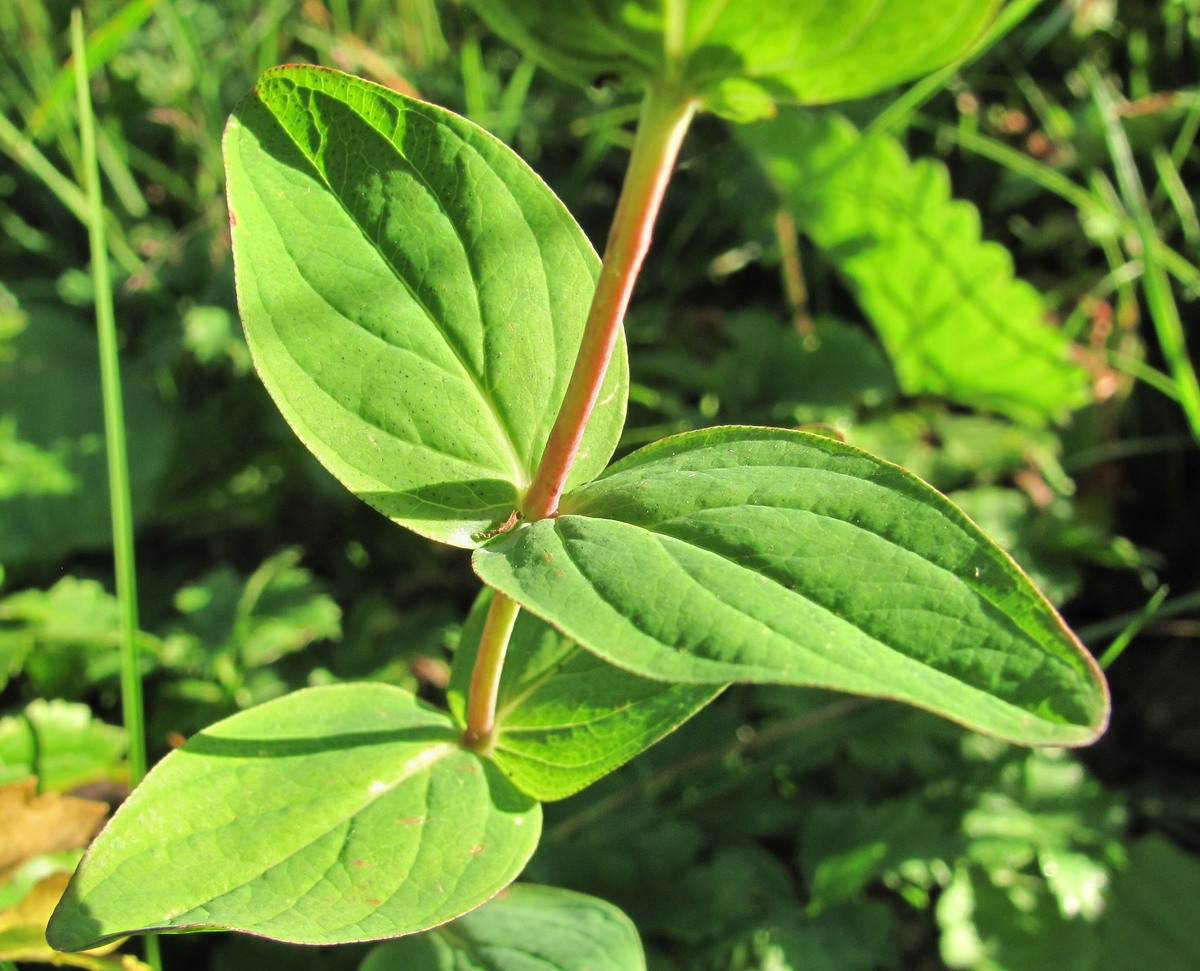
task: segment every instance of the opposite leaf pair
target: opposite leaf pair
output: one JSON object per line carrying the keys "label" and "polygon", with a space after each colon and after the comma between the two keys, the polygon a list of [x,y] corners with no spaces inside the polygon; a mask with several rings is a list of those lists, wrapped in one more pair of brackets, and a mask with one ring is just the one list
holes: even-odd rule
{"label": "opposite leaf pair", "polygon": [[[226,927],[311,944],[390,937],[434,927],[484,902],[518,875],[538,842],[541,798],[558,798],[610,771],[697,710],[730,681],[810,685],[908,701],[1003,738],[1027,743],[1080,744],[1095,737],[1107,717],[1107,695],[1095,664],[1015,564],[946,499],[906,471],[832,439],[781,429],[713,428],[658,442],[605,469],[621,434],[629,383],[622,344],[609,368],[556,517],[511,523],[531,483],[569,378],[600,266],[578,226],[541,180],[501,143],[456,115],[331,71],[296,66],[268,72],[231,118],[225,145],[239,300],[256,367],[296,434],[348,488],[398,523],[439,541],[470,548],[479,577],[531,613],[510,647],[490,755],[466,747],[461,719],[474,644],[464,641],[451,686],[452,718],[393,686],[357,684],[305,690],[215,724],[155,767],[88,853],[48,931],[57,947],[80,948],[136,930]],[[832,89],[810,88],[812,50],[777,50],[735,3],[668,3],[644,24],[665,60],[626,35],[639,4],[586,4],[587,11],[625,32],[638,77],[674,72],[707,107],[727,109],[744,85],[821,100],[877,88],[880,79],[832,71]],[[965,3],[926,53],[882,76],[886,84],[960,50],[993,6]],[[866,8],[787,3],[780,7],[812,28],[804,43],[843,31]],[[913,4],[868,5],[891,24]],[[709,55],[742,50],[746,71]],[[753,67],[758,57],[777,56],[778,70]]]}

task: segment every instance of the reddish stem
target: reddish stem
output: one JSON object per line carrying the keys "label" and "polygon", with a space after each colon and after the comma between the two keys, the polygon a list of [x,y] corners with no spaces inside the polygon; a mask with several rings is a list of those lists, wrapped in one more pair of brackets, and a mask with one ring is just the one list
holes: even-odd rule
{"label": "reddish stem", "polygon": [[650,243],[652,230],[683,139],[697,106],[695,100],[671,86],[652,87],[644,103],[634,146],[606,246],[603,262],[572,376],[533,481],[525,497],[522,511],[525,519],[536,520],[554,516],[616,346],[632,291]]}
{"label": "reddish stem", "polygon": [[[623,324],[625,310],[650,242],[652,229],[681,144],[697,105],[693,98],[674,86],[665,84],[650,89],[645,100],[632,153],[608,240],[598,281],[569,385],[521,511],[526,521],[554,517],[589,418],[595,406]],[[484,627],[473,671],[463,743],[482,754],[490,751],[495,741],[497,704],[504,659],[520,606],[496,590]]]}

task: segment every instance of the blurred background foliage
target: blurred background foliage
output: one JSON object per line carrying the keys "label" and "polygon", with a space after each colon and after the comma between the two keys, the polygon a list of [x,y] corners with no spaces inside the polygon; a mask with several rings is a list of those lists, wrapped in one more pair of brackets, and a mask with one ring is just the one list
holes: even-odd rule
{"label": "blurred background foliage", "polygon": [[[1200,409],[1194,369],[1199,283],[1200,0],[1017,0],[1004,36],[974,62],[902,93],[777,122],[806,133],[787,143],[702,117],[689,137],[628,322],[633,384],[626,450],[669,433],[719,423],[765,423],[820,428],[909,467],[952,497],[1023,564],[1108,667],[1115,697],[1112,730],[1083,753],[1015,750],[898,706],[774,688],[733,689],[683,731],[585,792],[547,808],[547,836],[527,876],[619,903],[637,921],[654,971],[785,971],[789,969],[1196,969],[1200,960],[1193,919],[1200,905]],[[449,657],[477,587],[465,556],[395,529],[340,488],[291,436],[254,377],[236,315],[219,146],[225,117],[263,69],[302,60],[344,69],[461,112],[512,145],[559,194],[599,246],[614,205],[637,106],[617,87],[569,88],[487,34],[467,6],[430,0],[88,0],[85,10],[126,389],[152,759],[218,717],[301,686],[370,677],[443,698]],[[65,792],[118,802],[128,782],[118,704],[117,634],[88,253],[64,0],[6,0],[0,17],[0,806],[32,774],[39,796],[20,803],[31,832],[59,826],[47,800]],[[0,833],[0,961],[39,957],[32,888],[78,860],[80,838],[35,843]],[[365,950],[311,951],[223,934],[164,941],[168,968],[356,968]],[[939,276],[972,277],[971,298],[926,320]],[[846,245],[869,222],[878,246]]]}

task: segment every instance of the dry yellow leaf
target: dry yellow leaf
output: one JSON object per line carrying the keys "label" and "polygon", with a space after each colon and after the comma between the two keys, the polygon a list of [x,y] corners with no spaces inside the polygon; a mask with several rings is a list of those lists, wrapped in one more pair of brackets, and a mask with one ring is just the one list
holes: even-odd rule
{"label": "dry yellow leaf", "polygon": [[13,908],[0,912],[0,960],[37,962],[66,967],[82,968],[86,971],[151,971],[151,969],[132,955],[112,953],[123,941],[116,941],[86,952],[66,953],[53,950],[45,939],[45,929],[50,916],[65,890],[70,877],[70,873],[60,872],[53,874],[39,882],[23,900]]}
{"label": "dry yellow leaf", "polygon": [[35,778],[29,778],[0,787],[0,882],[26,861],[48,853],[85,846],[99,828],[109,808],[106,804],[55,793],[37,794]]}

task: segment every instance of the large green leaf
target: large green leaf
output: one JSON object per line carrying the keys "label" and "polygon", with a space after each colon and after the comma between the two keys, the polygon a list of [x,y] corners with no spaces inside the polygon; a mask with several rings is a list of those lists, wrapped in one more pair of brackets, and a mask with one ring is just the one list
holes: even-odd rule
{"label": "large green leaf", "polygon": [[911,394],[931,393],[1031,422],[1041,422],[1088,401],[1087,371],[1069,361],[1067,339],[1047,322],[1048,310],[1039,292],[1014,276],[1012,258],[1001,245],[981,239],[979,212],[968,202],[952,199],[946,166],[929,158],[911,162],[898,142],[884,135],[864,139],[846,119],[830,112],[815,116],[792,110],[741,132],[757,152],[804,230],[843,274],[888,351],[904,390]]}
{"label": "large green leaf", "polygon": [[590,84],[614,77],[640,85],[677,76],[712,109],[735,115],[764,113],[772,101],[823,103],[866,96],[940,67],[965,54],[1000,5],[1000,0],[844,0],[836,4],[817,0],[583,0],[550,5],[536,0],[470,0],[492,28],[555,73],[577,83]]}
{"label": "large green leaf", "polygon": [[1108,717],[1107,689],[1095,663],[1016,565],[943,496],[899,467],[831,439],[780,429],[718,428],[670,438],[636,452],[564,499],[559,517],[523,525],[473,554],[478,575],[605,659],[648,677],[691,683],[770,682],[823,687],[911,702],[984,732],[1022,743],[1079,744],[1095,739]]}
{"label": "large green leaf", "polygon": [[613,905],[593,897],[555,888],[517,883],[502,894],[480,908],[431,933],[377,946],[363,962],[358,971],[591,971],[645,971],[645,961],[637,932],[627,916]]}
{"label": "large green leaf", "polygon": [[[498,736],[491,757],[519,788],[544,801],[565,798],[612,771],[678,727],[721,692],[723,686],[674,684],[648,680],[616,667],[585,650],[527,611],[518,616],[506,655],[497,708]],[[448,698],[452,712],[463,722],[469,685],[491,593],[483,591],[466,623],[452,669]]]}
{"label": "large green leaf", "polygon": [[451,919],[487,900],[516,877],[535,848],[540,831],[540,806],[516,789],[492,765],[461,747],[452,721],[399,688],[378,684],[345,684],[301,691],[218,722],[164,759],[126,801],[89,850],[49,925],[48,938],[60,950],[79,950],[133,931],[227,928],[294,942],[321,944],[385,938],[427,929]]}
{"label": "large green leaf", "polygon": [[[239,304],[254,362],[277,405],[302,440],[347,487],[400,524],[440,541],[471,547],[477,535],[507,520],[532,476],[569,379],[598,270],[598,259],[577,225],[544,183],[503,144],[463,118],[335,71],[289,66],[267,72],[231,117],[224,141]],[[608,463],[622,426],[627,396],[627,365],[622,345],[588,430],[573,481],[587,481]]]}

